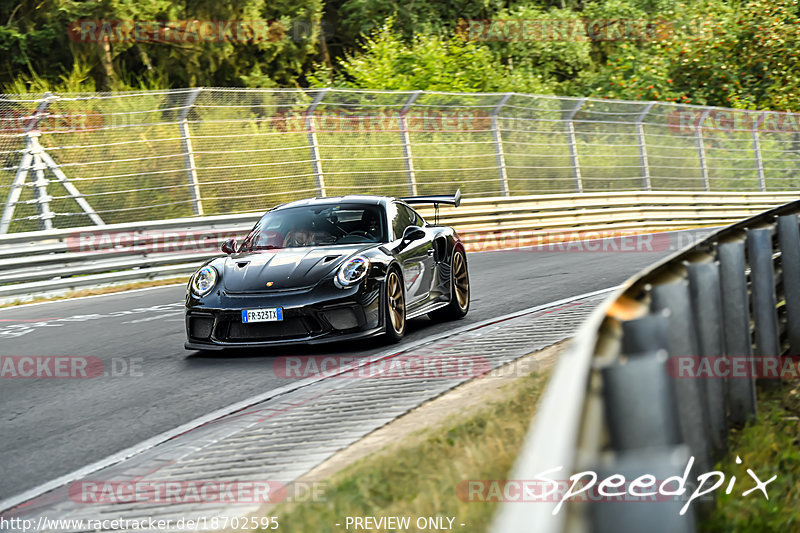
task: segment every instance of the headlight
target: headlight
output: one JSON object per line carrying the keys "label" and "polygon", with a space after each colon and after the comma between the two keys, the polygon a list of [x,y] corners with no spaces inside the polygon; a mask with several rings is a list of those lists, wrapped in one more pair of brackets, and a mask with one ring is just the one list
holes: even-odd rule
{"label": "headlight", "polygon": [[210,266],[205,266],[196,273],[192,279],[191,284],[192,290],[195,295],[202,297],[211,291],[215,285],[218,277],[216,269]]}
{"label": "headlight", "polygon": [[340,268],[335,278],[338,286],[341,288],[352,286],[362,280],[367,274],[369,263],[368,259],[361,256],[356,256],[344,262],[344,263]]}

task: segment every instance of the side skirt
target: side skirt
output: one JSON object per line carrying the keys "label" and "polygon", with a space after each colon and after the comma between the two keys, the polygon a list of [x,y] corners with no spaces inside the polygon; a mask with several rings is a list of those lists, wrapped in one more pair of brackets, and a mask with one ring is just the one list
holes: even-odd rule
{"label": "side skirt", "polygon": [[407,313],[406,319],[412,319],[431,312],[441,308],[446,307],[449,303],[449,301],[435,301],[426,304],[419,308],[414,310],[413,312]]}

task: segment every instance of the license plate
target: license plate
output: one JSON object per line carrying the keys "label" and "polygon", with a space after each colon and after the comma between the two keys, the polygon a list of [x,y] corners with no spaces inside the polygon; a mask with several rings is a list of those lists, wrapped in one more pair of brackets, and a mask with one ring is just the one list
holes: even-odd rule
{"label": "license plate", "polygon": [[283,308],[268,308],[266,309],[246,310],[242,310],[242,322],[245,323],[259,322],[282,321],[283,319]]}

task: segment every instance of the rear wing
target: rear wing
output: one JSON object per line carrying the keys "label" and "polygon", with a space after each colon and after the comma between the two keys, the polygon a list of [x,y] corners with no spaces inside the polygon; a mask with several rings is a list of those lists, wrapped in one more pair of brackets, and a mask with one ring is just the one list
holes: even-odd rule
{"label": "rear wing", "polygon": [[460,189],[458,189],[454,195],[434,195],[424,196],[404,197],[399,199],[408,204],[435,204],[433,205],[438,208],[438,204],[443,204],[452,205],[457,208],[460,205],[461,197]]}
{"label": "rear wing", "polygon": [[434,220],[434,224],[438,226],[439,218],[439,204],[443,204],[452,205],[457,208],[460,204],[461,198],[460,188],[452,195],[434,195],[424,196],[404,197],[399,199],[410,205],[413,204],[433,204],[435,209]]}

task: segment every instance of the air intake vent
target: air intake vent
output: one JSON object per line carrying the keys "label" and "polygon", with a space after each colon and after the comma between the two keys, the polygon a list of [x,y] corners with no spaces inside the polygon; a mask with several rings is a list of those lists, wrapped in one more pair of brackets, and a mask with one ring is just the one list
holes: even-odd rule
{"label": "air intake vent", "polygon": [[323,259],[323,263],[326,263],[334,260],[339,258],[341,256],[339,255],[333,255],[331,256],[327,256]]}

